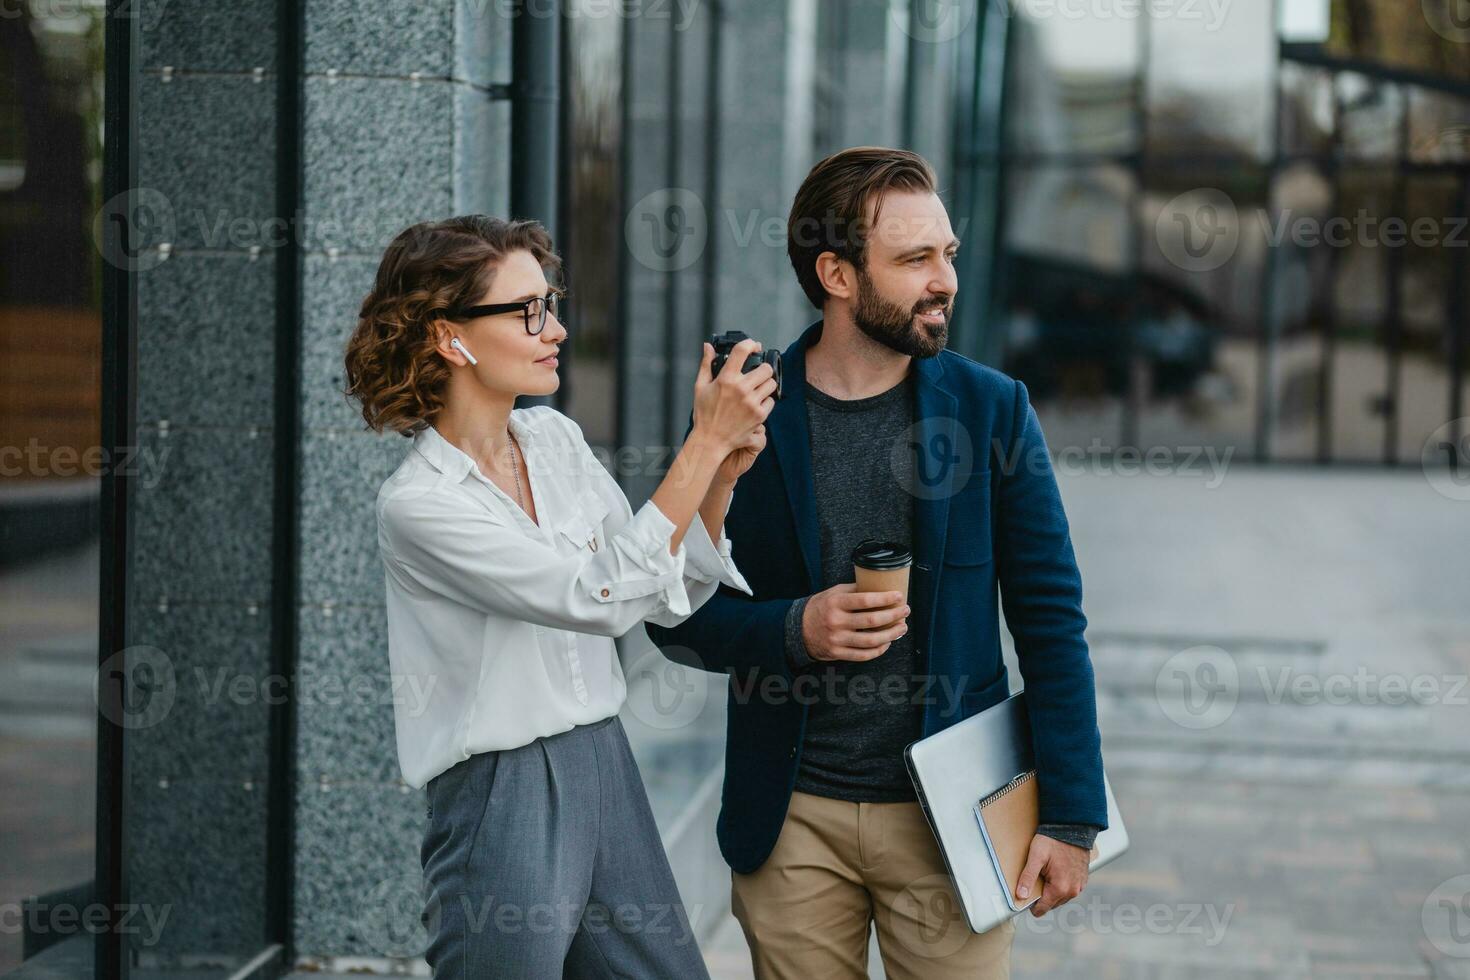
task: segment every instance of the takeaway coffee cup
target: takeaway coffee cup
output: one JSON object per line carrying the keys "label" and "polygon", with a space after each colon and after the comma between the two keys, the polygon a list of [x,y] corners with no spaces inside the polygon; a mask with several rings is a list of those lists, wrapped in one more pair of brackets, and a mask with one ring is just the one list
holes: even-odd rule
{"label": "takeaway coffee cup", "polygon": [[912,554],[908,547],[898,543],[867,539],[858,544],[852,551],[852,558],[857,591],[867,592],[882,591],[899,591],[904,596],[899,605],[907,601]]}

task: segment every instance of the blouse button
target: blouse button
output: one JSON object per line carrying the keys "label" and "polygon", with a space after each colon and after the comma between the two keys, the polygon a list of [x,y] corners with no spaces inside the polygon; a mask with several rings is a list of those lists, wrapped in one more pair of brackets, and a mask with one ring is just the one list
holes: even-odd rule
{"label": "blouse button", "polygon": [[610,595],[609,589],[603,588],[600,593],[602,597],[606,597]]}

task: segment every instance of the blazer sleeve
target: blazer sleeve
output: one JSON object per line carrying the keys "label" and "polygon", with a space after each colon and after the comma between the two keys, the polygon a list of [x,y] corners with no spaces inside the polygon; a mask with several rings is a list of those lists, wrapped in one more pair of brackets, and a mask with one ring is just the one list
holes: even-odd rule
{"label": "blazer sleeve", "polygon": [[[668,660],[697,669],[747,677],[752,673],[782,676],[788,683],[794,679],[794,673],[784,654],[786,616],[796,599],[757,599],[748,587],[738,591],[725,583],[691,614],[674,625],[651,620],[647,630],[650,638]],[[685,437],[692,427],[692,413]],[[726,539],[722,525],[722,541]]]}
{"label": "blazer sleeve", "polygon": [[997,573],[1007,627],[1012,634],[1026,692],[1035,752],[1041,823],[1086,824],[1107,828],[1106,806],[1093,669],[1084,635],[1086,621],[1082,608],[1082,584],[1059,491],[1042,431],[1023,382],[1016,380],[1008,450],[995,464],[999,467],[997,510]]}

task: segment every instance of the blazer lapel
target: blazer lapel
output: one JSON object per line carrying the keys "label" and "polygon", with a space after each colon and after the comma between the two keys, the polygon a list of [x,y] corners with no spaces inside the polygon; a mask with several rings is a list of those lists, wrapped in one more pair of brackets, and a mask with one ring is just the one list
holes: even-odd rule
{"label": "blazer lapel", "polygon": [[[919,614],[914,635],[919,649],[932,652],[932,630],[937,595],[938,571],[943,561],[950,501],[954,493],[956,475],[967,478],[974,464],[973,449],[956,416],[957,398],[940,383],[945,369],[939,356],[915,360],[916,381],[915,440],[907,448],[914,460],[914,519],[915,523],[914,568],[911,578],[911,605]],[[934,674],[936,666],[930,658],[928,669]]]}
{"label": "blazer lapel", "polygon": [[778,400],[767,417],[766,424],[769,442],[775,449],[808,578],[809,594],[817,592],[821,566],[818,523],[811,469],[810,437],[805,397],[805,350],[820,336],[822,321],[818,321],[807,328],[782,354],[782,398]]}
{"label": "blazer lapel", "polygon": [[[957,433],[956,397],[940,384],[944,371],[940,357],[914,359],[916,382],[916,440],[907,447],[915,462],[915,523],[914,562],[920,576],[911,576],[911,585],[921,576],[928,587],[919,607],[922,644],[927,648],[937,590],[932,587],[936,570],[942,561],[953,482],[958,471],[968,474],[970,459],[956,464],[956,455],[964,455],[967,442]],[[817,320],[783,352],[783,396],[772,409],[766,423],[770,444],[775,448],[811,592],[819,591],[821,564],[818,520],[811,469],[811,448],[805,397],[805,351],[821,337],[822,321]]]}

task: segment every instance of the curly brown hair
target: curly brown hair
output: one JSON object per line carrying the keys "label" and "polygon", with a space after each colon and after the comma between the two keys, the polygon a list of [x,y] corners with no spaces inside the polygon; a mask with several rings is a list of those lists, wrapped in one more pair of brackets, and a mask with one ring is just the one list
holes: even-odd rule
{"label": "curly brown hair", "polygon": [[[828,295],[815,270],[818,257],[826,250],[852,262],[860,270],[865,269],[868,234],[878,225],[884,193],[891,189],[936,192],[937,175],[923,157],[909,150],[874,146],[857,146],[832,154],[813,166],[794,198],[787,221],[788,255],[800,285],[812,305],[820,311]],[[864,220],[864,210],[870,198],[875,199],[872,220]]]}
{"label": "curly brown hair", "polygon": [[425,428],[442,409],[450,370],[437,352],[433,322],[447,310],[476,303],[492,283],[500,260],[509,253],[525,249],[533,255],[554,285],[563,266],[547,230],[535,220],[508,220],[479,213],[411,226],[398,234],[387,248],[377,271],[374,285],[361,304],[358,322],[345,348],[346,395],[358,400],[367,426],[378,433],[388,428],[410,437]]}

